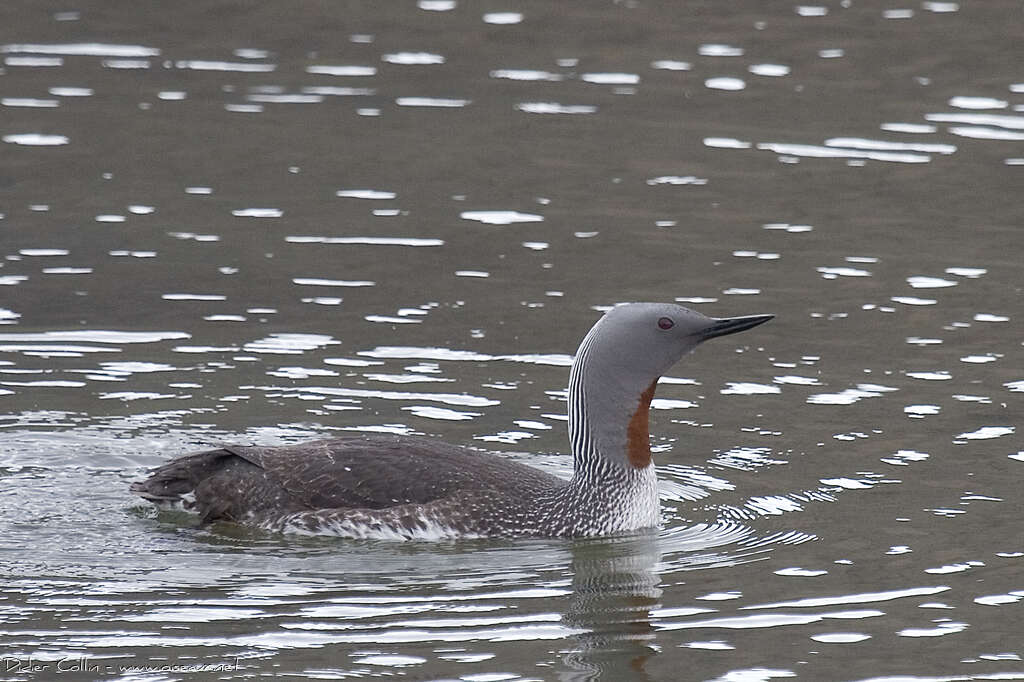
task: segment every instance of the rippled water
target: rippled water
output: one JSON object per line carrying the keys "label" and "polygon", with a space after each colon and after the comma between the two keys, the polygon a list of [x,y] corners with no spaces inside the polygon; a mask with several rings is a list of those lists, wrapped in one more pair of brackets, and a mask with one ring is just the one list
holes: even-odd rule
{"label": "rippled water", "polygon": [[[283,677],[513,680],[1024,679],[1021,478],[1024,471],[1021,196],[1024,178],[1024,98],[1018,2],[821,3],[486,3],[422,0],[416,3],[236,4],[209,0],[159,8],[117,3],[6,2],[0,14],[0,679]],[[155,513],[128,494],[128,484],[171,456],[221,442],[288,443],[350,429],[429,434],[498,451],[566,476],[565,382],[575,345],[606,305],[628,300],[675,300],[718,316],[775,312],[772,324],[706,345],[661,381],[650,424],[662,489],[664,527],[646,534],[601,540],[398,543],[262,535]]]}

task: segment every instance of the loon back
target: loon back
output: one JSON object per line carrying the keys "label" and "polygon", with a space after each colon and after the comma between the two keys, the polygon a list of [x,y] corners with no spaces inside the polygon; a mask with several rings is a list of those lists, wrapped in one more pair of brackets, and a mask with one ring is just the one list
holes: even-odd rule
{"label": "loon back", "polygon": [[232,446],[185,455],[157,468],[146,480],[134,483],[131,490],[161,508],[199,512],[204,523],[226,521],[264,526],[275,519],[324,510],[379,510],[402,507],[410,514],[416,514],[422,507],[472,491],[476,496],[528,496],[565,487],[567,482],[552,475],[513,461],[421,436],[356,435],[278,447]]}

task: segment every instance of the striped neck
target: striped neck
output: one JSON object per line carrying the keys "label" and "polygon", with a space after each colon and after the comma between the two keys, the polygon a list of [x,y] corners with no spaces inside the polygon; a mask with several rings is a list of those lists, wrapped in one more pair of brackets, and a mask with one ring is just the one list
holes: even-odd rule
{"label": "striped neck", "polygon": [[574,462],[573,482],[578,485],[630,477],[649,468],[651,464],[648,423],[648,411],[657,383],[656,379],[644,389],[636,389],[616,373],[615,358],[605,358],[595,345],[597,326],[583,339],[570,371],[568,391],[569,436]]}

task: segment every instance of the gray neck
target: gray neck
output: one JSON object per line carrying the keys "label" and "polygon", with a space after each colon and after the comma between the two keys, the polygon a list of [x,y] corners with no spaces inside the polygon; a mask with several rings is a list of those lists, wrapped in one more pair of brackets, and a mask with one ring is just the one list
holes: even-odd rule
{"label": "gray neck", "polygon": [[[568,392],[568,428],[574,463],[573,484],[580,485],[616,480],[629,479],[641,474],[642,470],[630,463],[628,455],[630,421],[640,407],[642,388],[629,384],[628,379],[616,372],[618,365],[615,358],[606,357],[594,343],[594,330],[581,343],[570,372]],[[646,419],[643,423],[643,441],[646,446]]]}

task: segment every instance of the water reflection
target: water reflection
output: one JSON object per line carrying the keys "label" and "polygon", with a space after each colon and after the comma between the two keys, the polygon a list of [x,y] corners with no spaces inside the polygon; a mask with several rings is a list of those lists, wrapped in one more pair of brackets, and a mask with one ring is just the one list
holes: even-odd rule
{"label": "water reflection", "polygon": [[561,680],[634,679],[642,680],[653,679],[646,669],[646,661],[657,654],[658,648],[654,629],[651,623],[651,612],[659,607],[662,593],[655,568],[662,557],[656,534],[651,533],[617,541],[574,543],[572,550],[572,593],[568,607],[562,619],[565,624],[581,631],[574,637],[578,645],[562,657],[567,670],[558,675]]}

